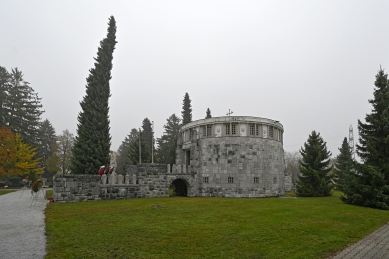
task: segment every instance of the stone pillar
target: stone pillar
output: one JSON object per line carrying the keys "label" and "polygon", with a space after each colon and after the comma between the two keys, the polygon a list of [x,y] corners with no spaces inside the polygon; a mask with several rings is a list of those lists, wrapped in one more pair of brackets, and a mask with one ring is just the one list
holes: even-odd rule
{"label": "stone pillar", "polygon": [[181,171],[181,165],[177,165],[176,169],[177,167],[177,173],[179,174],[183,173]]}
{"label": "stone pillar", "polygon": [[136,177],[135,173],[132,177],[132,183],[135,184],[136,184]]}
{"label": "stone pillar", "polygon": [[118,179],[117,184],[122,185],[123,183],[123,177],[120,173],[117,177],[117,181]]}
{"label": "stone pillar", "polygon": [[167,164],[167,173],[170,173],[170,164]]}
{"label": "stone pillar", "polygon": [[125,184],[128,185],[129,185],[129,182],[130,178],[129,174],[126,174],[125,177]]}
{"label": "stone pillar", "polygon": [[107,177],[104,173],[101,177],[102,185],[105,186],[106,186],[107,181]]}
{"label": "stone pillar", "polygon": [[192,168],[189,164],[188,168],[187,172],[188,170],[188,173],[191,173],[192,170],[190,169]]}
{"label": "stone pillar", "polygon": [[183,173],[186,174],[187,172],[187,166],[185,165],[183,165]]}
{"label": "stone pillar", "polygon": [[108,177],[108,184],[111,185],[113,184],[113,177],[114,176],[110,175]]}
{"label": "stone pillar", "polygon": [[117,174],[113,172],[111,175],[112,177],[112,184],[118,184]]}
{"label": "stone pillar", "polygon": [[177,173],[177,168],[175,164],[173,164],[172,169],[172,173]]}

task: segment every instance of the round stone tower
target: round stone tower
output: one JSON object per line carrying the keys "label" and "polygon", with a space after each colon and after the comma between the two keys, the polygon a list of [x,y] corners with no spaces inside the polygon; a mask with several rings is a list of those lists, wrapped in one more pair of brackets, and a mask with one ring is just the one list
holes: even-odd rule
{"label": "round stone tower", "polygon": [[190,175],[191,180],[188,193],[192,196],[237,197],[261,197],[278,196],[284,194],[284,175],[283,126],[277,121],[263,118],[246,116],[225,116],[194,121],[185,125],[181,128],[177,143],[176,158],[176,165],[180,165],[184,174]]}

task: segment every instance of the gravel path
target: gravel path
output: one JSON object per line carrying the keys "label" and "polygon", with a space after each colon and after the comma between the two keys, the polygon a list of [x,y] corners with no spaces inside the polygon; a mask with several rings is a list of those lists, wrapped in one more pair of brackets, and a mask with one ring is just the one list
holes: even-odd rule
{"label": "gravel path", "polygon": [[44,258],[45,254],[46,241],[45,230],[45,217],[44,212],[47,202],[43,197],[42,193],[38,196],[38,200],[30,206],[32,199],[30,190],[21,190],[14,192],[3,195],[0,195],[0,259],[19,259]]}

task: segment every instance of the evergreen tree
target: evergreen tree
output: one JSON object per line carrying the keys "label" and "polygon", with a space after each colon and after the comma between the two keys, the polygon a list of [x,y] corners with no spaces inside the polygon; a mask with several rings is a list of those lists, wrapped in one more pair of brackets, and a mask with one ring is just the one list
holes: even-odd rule
{"label": "evergreen tree", "polygon": [[320,135],[321,134],[314,131],[309,135],[308,141],[304,143],[304,148],[301,148],[300,151],[302,157],[302,161],[300,161],[300,175],[298,176],[298,180],[296,188],[297,194],[299,196],[331,196],[332,187],[330,182],[332,177],[327,174],[333,169],[330,165],[330,157],[331,153],[327,151],[326,142],[325,143]]}
{"label": "evergreen tree", "polygon": [[[157,140],[158,150],[158,154],[157,158],[158,163],[170,164],[174,164],[174,162],[172,163],[170,162],[175,160],[175,151],[176,145],[174,141],[179,132],[179,130],[181,126],[180,124],[181,122],[180,118],[175,115],[177,114],[172,114],[167,120],[166,124],[162,127],[164,127],[164,132],[160,139],[159,137]],[[171,158],[172,154],[170,151],[171,148],[175,149],[174,150],[174,158]]]}
{"label": "evergreen tree", "polygon": [[182,114],[182,124],[184,125],[192,121],[192,112],[191,101],[188,93],[185,93],[184,99],[183,100],[181,116]]}
{"label": "evergreen tree", "polygon": [[10,75],[6,69],[5,68],[0,66],[0,127],[2,127],[6,126],[6,114],[7,114],[5,109],[6,107],[6,101],[8,97],[7,94],[9,87]]}
{"label": "evergreen tree", "polygon": [[[134,164],[135,165],[139,163],[139,137],[131,144],[129,152],[129,157],[133,165]],[[141,163],[150,163],[151,159],[151,155],[142,137],[141,138],[140,144],[141,146]]]}
{"label": "evergreen tree", "polygon": [[388,75],[384,73],[383,69],[380,69],[376,76],[374,94],[374,98],[368,101],[373,107],[372,112],[365,117],[366,123],[363,123],[358,119],[359,141],[360,145],[356,145],[357,149],[357,153],[365,164],[355,164],[356,173],[350,174],[350,178],[344,186],[344,192],[345,196],[341,197],[344,202],[359,205],[384,209],[389,209],[389,116],[389,88]]}
{"label": "evergreen tree", "polygon": [[[145,144],[147,149],[151,156],[152,149],[154,151],[155,151],[155,147],[151,148],[152,147],[153,139],[154,138],[152,128],[152,124],[148,118],[145,118],[142,123],[142,138]],[[151,157],[150,158],[150,163],[151,161]]]}
{"label": "evergreen tree", "polygon": [[[2,108],[3,124],[12,129],[13,132],[17,133],[22,137],[26,144],[36,147],[39,145],[38,140],[40,121],[40,117],[43,111],[41,110],[42,106],[40,102],[41,100],[35,92],[23,78],[23,73],[16,68],[9,73],[8,83],[3,84],[3,89],[7,90],[1,94],[6,97],[2,101]],[[2,71],[2,77],[6,79],[6,74],[3,68]],[[4,83],[5,79],[2,80]]]}
{"label": "evergreen tree", "polygon": [[108,112],[109,108],[108,103],[110,95],[110,87],[109,83],[111,76],[113,53],[116,43],[116,22],[112,15],[109,19],[107,37],[102,40],[98,49],[96,61],[87,79],[86,94],[80,104],[82,109],[78,116],[77,135],[75,139],[75,143],[73,149],[73,155],[71,161],[71,172],[77,174],[95,174],[100,165],[105,165],[110,163],[110,149],[111,141]]}
{"label": "evergreen tree", "polygon": [[117,151],[117,164],[116,173],[121,174],[125,174],[125,167],[130,164],[132,164],[132,162],[129,156],[129,153],[131,145],[138,139],[139,135],[139,133],[137,129],[133,128],[131,131],[125,138],[122,142]]}
{"label": "evergreen tree", "polygon": [[205,119],[212,118],[210,109],[208,108],[207,107],[206,115]]}
{"label": "evergreen tree", "polygon": [[172,143],[169,148],[168,162],[171,166],[176,163],[176,155],[177,143],[178,135],[176,135],[173,139]]}
{"label": "evergreen tree", "polygon": [[345,182],[345,176],[351,172],[353,165],[352,153],[346,137],[345,137],[342,144],[341,148],[339,148],[340,153],[339,154],[336,158],[334,171],[336,179],[336,183],[337,189],[342,190],[343,190],[343,186]]}
{"label": "evergreen tree", "polygon": [[[38,154],[37,154],[41,159],[41,165],[43,166],[45,165],[48,158],[53,155],[53,151],[52,149],[56,143],[56,138],[55,131],[52,125],[48,119],[45,119],[42,123],[41,121],[39,125],[38,146]],[[47,173],[49,169],[45,168],[45,173]]]}

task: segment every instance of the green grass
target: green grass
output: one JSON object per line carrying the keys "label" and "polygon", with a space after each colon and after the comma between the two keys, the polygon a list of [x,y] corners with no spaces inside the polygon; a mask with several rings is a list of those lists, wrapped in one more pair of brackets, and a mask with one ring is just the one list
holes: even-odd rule
{"label": "green grass", "polygon": [[47,259],[55,258],[224,258],[326,258],[335,252],[360,239],[389,221],[389,211],[385,211],[343,204],[339,199],[339,192],[335,196],[319,198],[261,198],[254,199],[242,198],[163,198],[71,203],[49,204],[46,210]]}
{"label": "green grass", "polygon": [[46,198],[48,199],[49,198],[53,198],[53,190],[46,190]]}
{"label": "green grass", "polygon": [[0,190],[0,195],[3,195],[9,193],[17,191],[15,190],[9,190],[3,189],[5,190]]}

